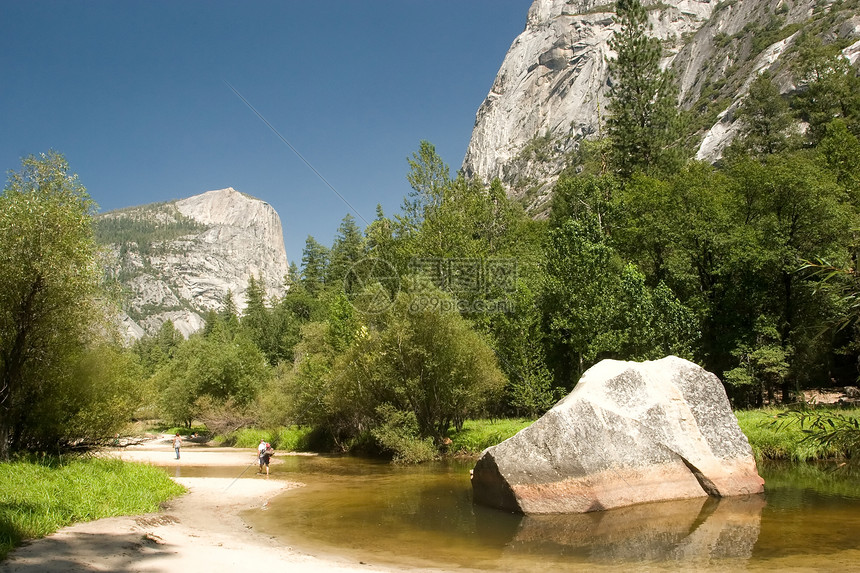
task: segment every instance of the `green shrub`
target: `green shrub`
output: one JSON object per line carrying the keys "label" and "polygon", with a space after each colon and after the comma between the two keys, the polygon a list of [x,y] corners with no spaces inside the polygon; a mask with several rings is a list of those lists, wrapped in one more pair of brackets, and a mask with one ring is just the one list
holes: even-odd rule
{"label": "green shrub", "polygon": [[372,435],[383,450],[392,453],[394,463],[402,463],[411,464],[429,461],[438,457],[438,450],[431,438],[420,438],[418,424],[414,413],[410,411],[404,411],[398,410],[388,403],[377,408],[377,412],[382,422],[371,430]]}
{"label": "green shrub", "polygon": [[242,428],[228,436],[227,443],[239,448],[256,448],[259,444],[261,439],[270,443],[277,448],[275,444],[273,431],[256,428]]}
{"label": "green shrub", "polygon": [[293,426],[287,427],[282,426],[274,429],[248,428],[243,428],[226,436],[217,436],[215,440],[225,445],[230,445],[240,448],[256,448],[261,439],[271,444],[275,449],[283,451],[313,451],[319,443],[315,438],[313,430],[308,427]]}

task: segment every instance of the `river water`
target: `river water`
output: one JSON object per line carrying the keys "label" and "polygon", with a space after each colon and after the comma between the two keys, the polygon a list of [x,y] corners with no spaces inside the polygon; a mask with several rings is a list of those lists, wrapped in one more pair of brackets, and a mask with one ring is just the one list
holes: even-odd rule
{"label": "river water", "polygon": [[271,477],[307,484],[274,497],[265,506],[242,515],[255,529],[297,549],[336,555],[351,562],[442,569],[526,572],[541,570],[566,571],[596,570],[617,571],[726,571],[751,570],[860,571],[860,466],[831,464],[813,465],[763,464],[758,468],[766,481],[766,493],[758,496],[645,504],[621,509],[577,515],[523,516],[473,505],[468,473],[474,462],[444,462],[414,466],[396,466],[383,462],[343,456],[279,456]]}

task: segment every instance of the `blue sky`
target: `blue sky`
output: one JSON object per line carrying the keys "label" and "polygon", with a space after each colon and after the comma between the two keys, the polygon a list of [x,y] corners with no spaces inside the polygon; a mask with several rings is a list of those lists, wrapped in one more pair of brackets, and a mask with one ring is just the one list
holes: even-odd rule
{"label": "blue sky", "polygon": [[348,207],[233,93],[227,82],[242,94],[366,220],[373,220],[378,202],[389,216],[397,213],[408,190],[406,158],[416,151],[421,140],[429,140],[454,173],[461,166],[479,105],[487,94],[509,46],[524,27],[531,0],[316,0],[269,2],[0,0],[0,165],[4,172],[19,168],[21,157],[53,149],[63,153],[102,211],[179,198],[230,186],[271,203],[281,216],[289,260],[299,262],[307,234],[329,246]]}

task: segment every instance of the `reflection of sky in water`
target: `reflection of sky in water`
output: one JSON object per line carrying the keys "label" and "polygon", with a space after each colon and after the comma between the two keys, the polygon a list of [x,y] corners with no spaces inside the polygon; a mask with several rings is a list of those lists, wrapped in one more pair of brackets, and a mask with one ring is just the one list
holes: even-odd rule
{"label": "reflection of sky in water", "polygon": [[[528,571],[552,567],[556,571],[591,569],[630,570],[632,565],[647,563],[650,569],[716,570],[745,569],[777,570],[798,567],[837,569],[860,564],[860,487],[855,470],[800,466],[765,466],[759,469],[766,481],[766,495],[718,499],[708,498],[640,505],[608,511],[573,515],[522,516],[473,505],[468,475],[472,462],[454,462],[405,467],[348,457],[281,456],[272,468],[272,477],[304,482],[308,486],[289,491],[271,500],[265,511],[251,510],[244,516],[258,531],[281,538],[284,544],[371,562],[419,566]],[[180,468],[168,468],[186,477],[238,477],[244,468]],[[258,479],[252,467],[241,477]]]}

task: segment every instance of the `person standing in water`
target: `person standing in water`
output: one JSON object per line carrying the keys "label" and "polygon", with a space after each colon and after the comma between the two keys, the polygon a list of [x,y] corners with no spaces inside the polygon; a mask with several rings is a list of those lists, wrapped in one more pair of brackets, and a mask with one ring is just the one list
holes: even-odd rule
{"label": "person standing in water", "polygon": [[262,473],[264,466],[265,468],[266,477],[268,478],[269,474],[269,465],[271,456],[274,454],[274,450],[269,443],[264,443],[265,448],[260,454],[260,473]]}
{"label": "person standing in water", "polygon": [[258,449],[258,453],[259,473],[263,473],[263,459],[262,461],[263,453],[266,448],[266,444],[265,439],[261,439],[257,449]]}
{"label": "person standing in water", "polygon": [[174,438],[173,441],[173,446],[175,451],[176,457],[175,459],[180,459],[180,453],[181,443],[182,441],[179,433],[176,433]]}

